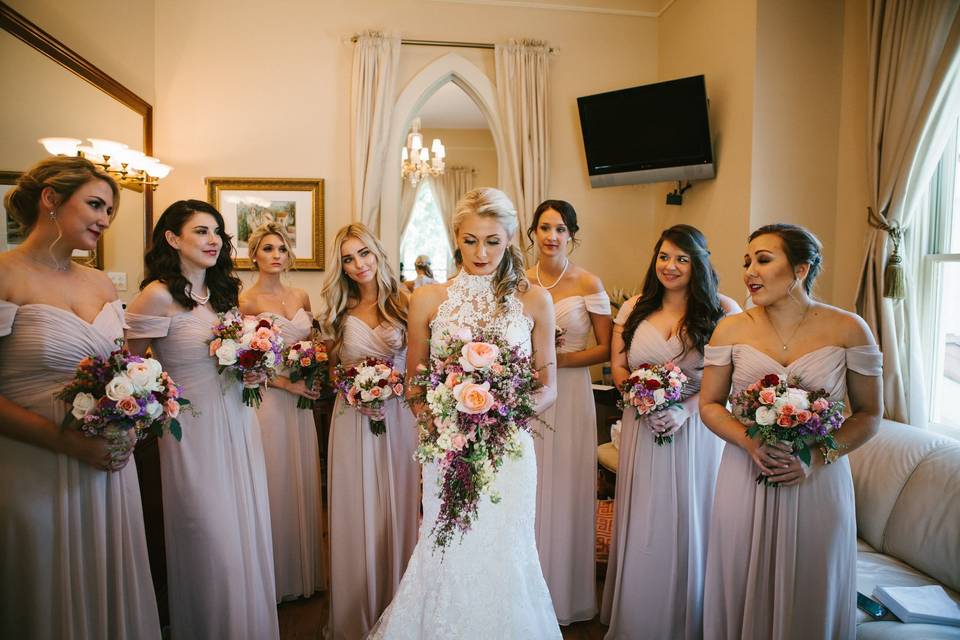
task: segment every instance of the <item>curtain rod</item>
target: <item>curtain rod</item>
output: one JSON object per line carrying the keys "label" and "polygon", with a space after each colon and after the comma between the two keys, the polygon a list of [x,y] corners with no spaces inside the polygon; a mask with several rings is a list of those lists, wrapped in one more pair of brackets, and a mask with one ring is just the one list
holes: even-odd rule
{"label": "curtain rod", "polygon": [[[495,49],[495,43],[489,43],[464,42],[452,41],[423,40],[415,39],[402,39],[400,44],[414,46],[436,46],[462,48],[487,49],[491,50]],[[547,49],[550,54],[559,54],[559,49],[551,47]],[[357,42],[359,36],[355,35],[349,39],[353,43]]]}

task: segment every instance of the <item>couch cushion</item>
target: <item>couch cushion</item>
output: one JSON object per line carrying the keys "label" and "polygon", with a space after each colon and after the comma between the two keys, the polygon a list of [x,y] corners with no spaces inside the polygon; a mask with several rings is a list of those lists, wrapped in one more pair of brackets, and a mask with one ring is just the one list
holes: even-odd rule
{"label": "couch cushion", "polygon": [[[857,568],[857,591],[870,596],[876,586],[921,586],[937,584],[937,581],[893,557],[870,551],[860,551],[858,555]],[[922,638],[937,639],[941,638],[960,639],[960,628],[937,625],[917,624],[902,624],[890,613],[878,622],[858,608],[857,613],[857,640],[880,640],[908,638]],[[960,604],[960,594],[945,587],[948,594]],[[867,548],[858,540],[858,549]]]}
{"label": "couch cushion", "polygon": [[618,460],[619,454],[618,450],[611,441],[598,446],[597,455],[599,464],[611,472],[616,473],[618,468]]}
{"label": "couch cushion", "polygon": [[884,536],[883,552],[898,558],[954,590],[960,590],[960,442],[955,441],[928,454],[920,463],[905,485],[890,515]]}
{"label": "couch cushion", "polygon": [[903,488],[919,463],[929,453],[947,445],[952,439],[923,430],[883,419],[878,434],[867,443],[849,455],[855,488],[858,535],[876,549],[884,549],[884,532],[891,514]]}

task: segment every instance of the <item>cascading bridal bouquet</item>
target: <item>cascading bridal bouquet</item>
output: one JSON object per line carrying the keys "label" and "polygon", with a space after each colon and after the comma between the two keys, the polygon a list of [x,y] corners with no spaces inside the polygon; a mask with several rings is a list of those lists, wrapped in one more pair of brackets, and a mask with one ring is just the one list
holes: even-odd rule
{"label": "cascading bridal bouquet", "polygon": [[[669,409],[679,404],[688,377],[672,361],[664,364],[642,364],[633,372],[623,384],[621,397],[618,403],[619,408],[624,409],[631,407],[635,409],[637,418]],[[656,434],[655,441],[658,446],[673,442],[673,436]]]}
{"label": "cascading bridal bouquet", "polygon": [[[304,340],[292,344],[284,350],[283,355],[284,366],[288,369],[291,382],[304,381],[307,387],[312,389],[326,382],[328,356],[324,343],[310,340]],[[298,395],[297,404],[298,409],[312,409],[315,401]]]}
{"label": "cascading bridal bouquet", "polygon": [[[236,308],[220,315],[220,322],[213,327],[213,337],[209,344],[209,354],[217,359],[218,373],[230,375],[243,383],[242,399],[245,404],[252,407],[259,407],[262,400],[261,382],[275,377],[277,368],[282,361],[283,340],[274,319],[250,317],[244,317]],[[244,382],[244,378],[251,373],[260,379],[256,384]]]}
{"label": "cascading bridal bouquet", "polygon": [[[393,396],[403,398],[403,374],[393,368],[392,364],[382,359],[370,357],[351,365],[338,365],[334,372],[333,386],[349,406],[354,407],[362,406],[377,412],[382,408],[386,400]],[[370,428],[372,433],[379,436],[385,432],[386,426],[383,420],[370,418]]]}
{"label": "cascading bridal bouquet", "polygon": [[[810,445],[822,447],[826,453],[839,452],[839,447],[833,436],[843,423],[844,402],[829,401],[827,392],[823,389],[811,392],[801,388],[796,380],[788,382],[786,376],[770,373],[730,398],[733,415],[746,426],[748,435],[766,444],[781,442],[789,443],[800,460],[809,466],[811,461]],[[770,482],[760,473],[756,479],[758,484],[778,486]]]}
{"label": "cascading bridal bouquet", "polygon": [[501,498],[493,489],[493,482],[506,457],[518,458],[523,454],[518,436],[521,430],[531,431],[531,422],[535,417],[534,395],[541,385],[530,357],[498,336],[479,332],[473,335],[467,328],[443,335],[428,368],[421,364],[414,385],[427,388],[426,399],[429,410],[422,413],[419,425],[419,444],[416,456],[421,463],[436,463],[440,470],[439,488],[440,510],[432,531],[435,547],[444,549],[458,530],[462,535],[469,530],[477,515],[481,496],[486,494],[494,504]]}
{"label": "cascading bridal bouquet", "polygon": [[182,436],[182,430],[178,417],[183,409],[193,412],[189,400],[181,396],[182,390],[163,369],[158,360],[133,355],[123,347],[123,338],[117,340],[118,348],[105,357],[93,356],[85,358],[78,363],[74,379],[56,396],[70,406],[70,412],[62,422],[65,427],[74,419],[79,422],[80,428],[88,437],[99,436],[115,442],[126,436],[132,429],[140,439],[151,433],[161,437],[167,431],[179,442]]}

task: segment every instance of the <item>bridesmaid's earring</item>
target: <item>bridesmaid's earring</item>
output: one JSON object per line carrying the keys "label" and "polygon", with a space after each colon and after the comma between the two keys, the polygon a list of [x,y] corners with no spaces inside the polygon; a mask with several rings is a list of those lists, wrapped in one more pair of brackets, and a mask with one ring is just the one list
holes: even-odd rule
{"label": "bridesmaid's earring", "polygon": [[56,219],[56,211],[55,209],[51,209],[49,213],[49,216],[51,221],[55,221]]}

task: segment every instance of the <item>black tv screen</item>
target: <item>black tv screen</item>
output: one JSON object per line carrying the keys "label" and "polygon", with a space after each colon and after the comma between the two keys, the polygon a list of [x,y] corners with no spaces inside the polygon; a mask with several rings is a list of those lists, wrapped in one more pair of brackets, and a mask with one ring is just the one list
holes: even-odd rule
{"label": "black tv screen", "polygon": [[713,177],[713,156],[708,116],[705,77],[701,75],[577,98],[589,175],[594,186]]}

